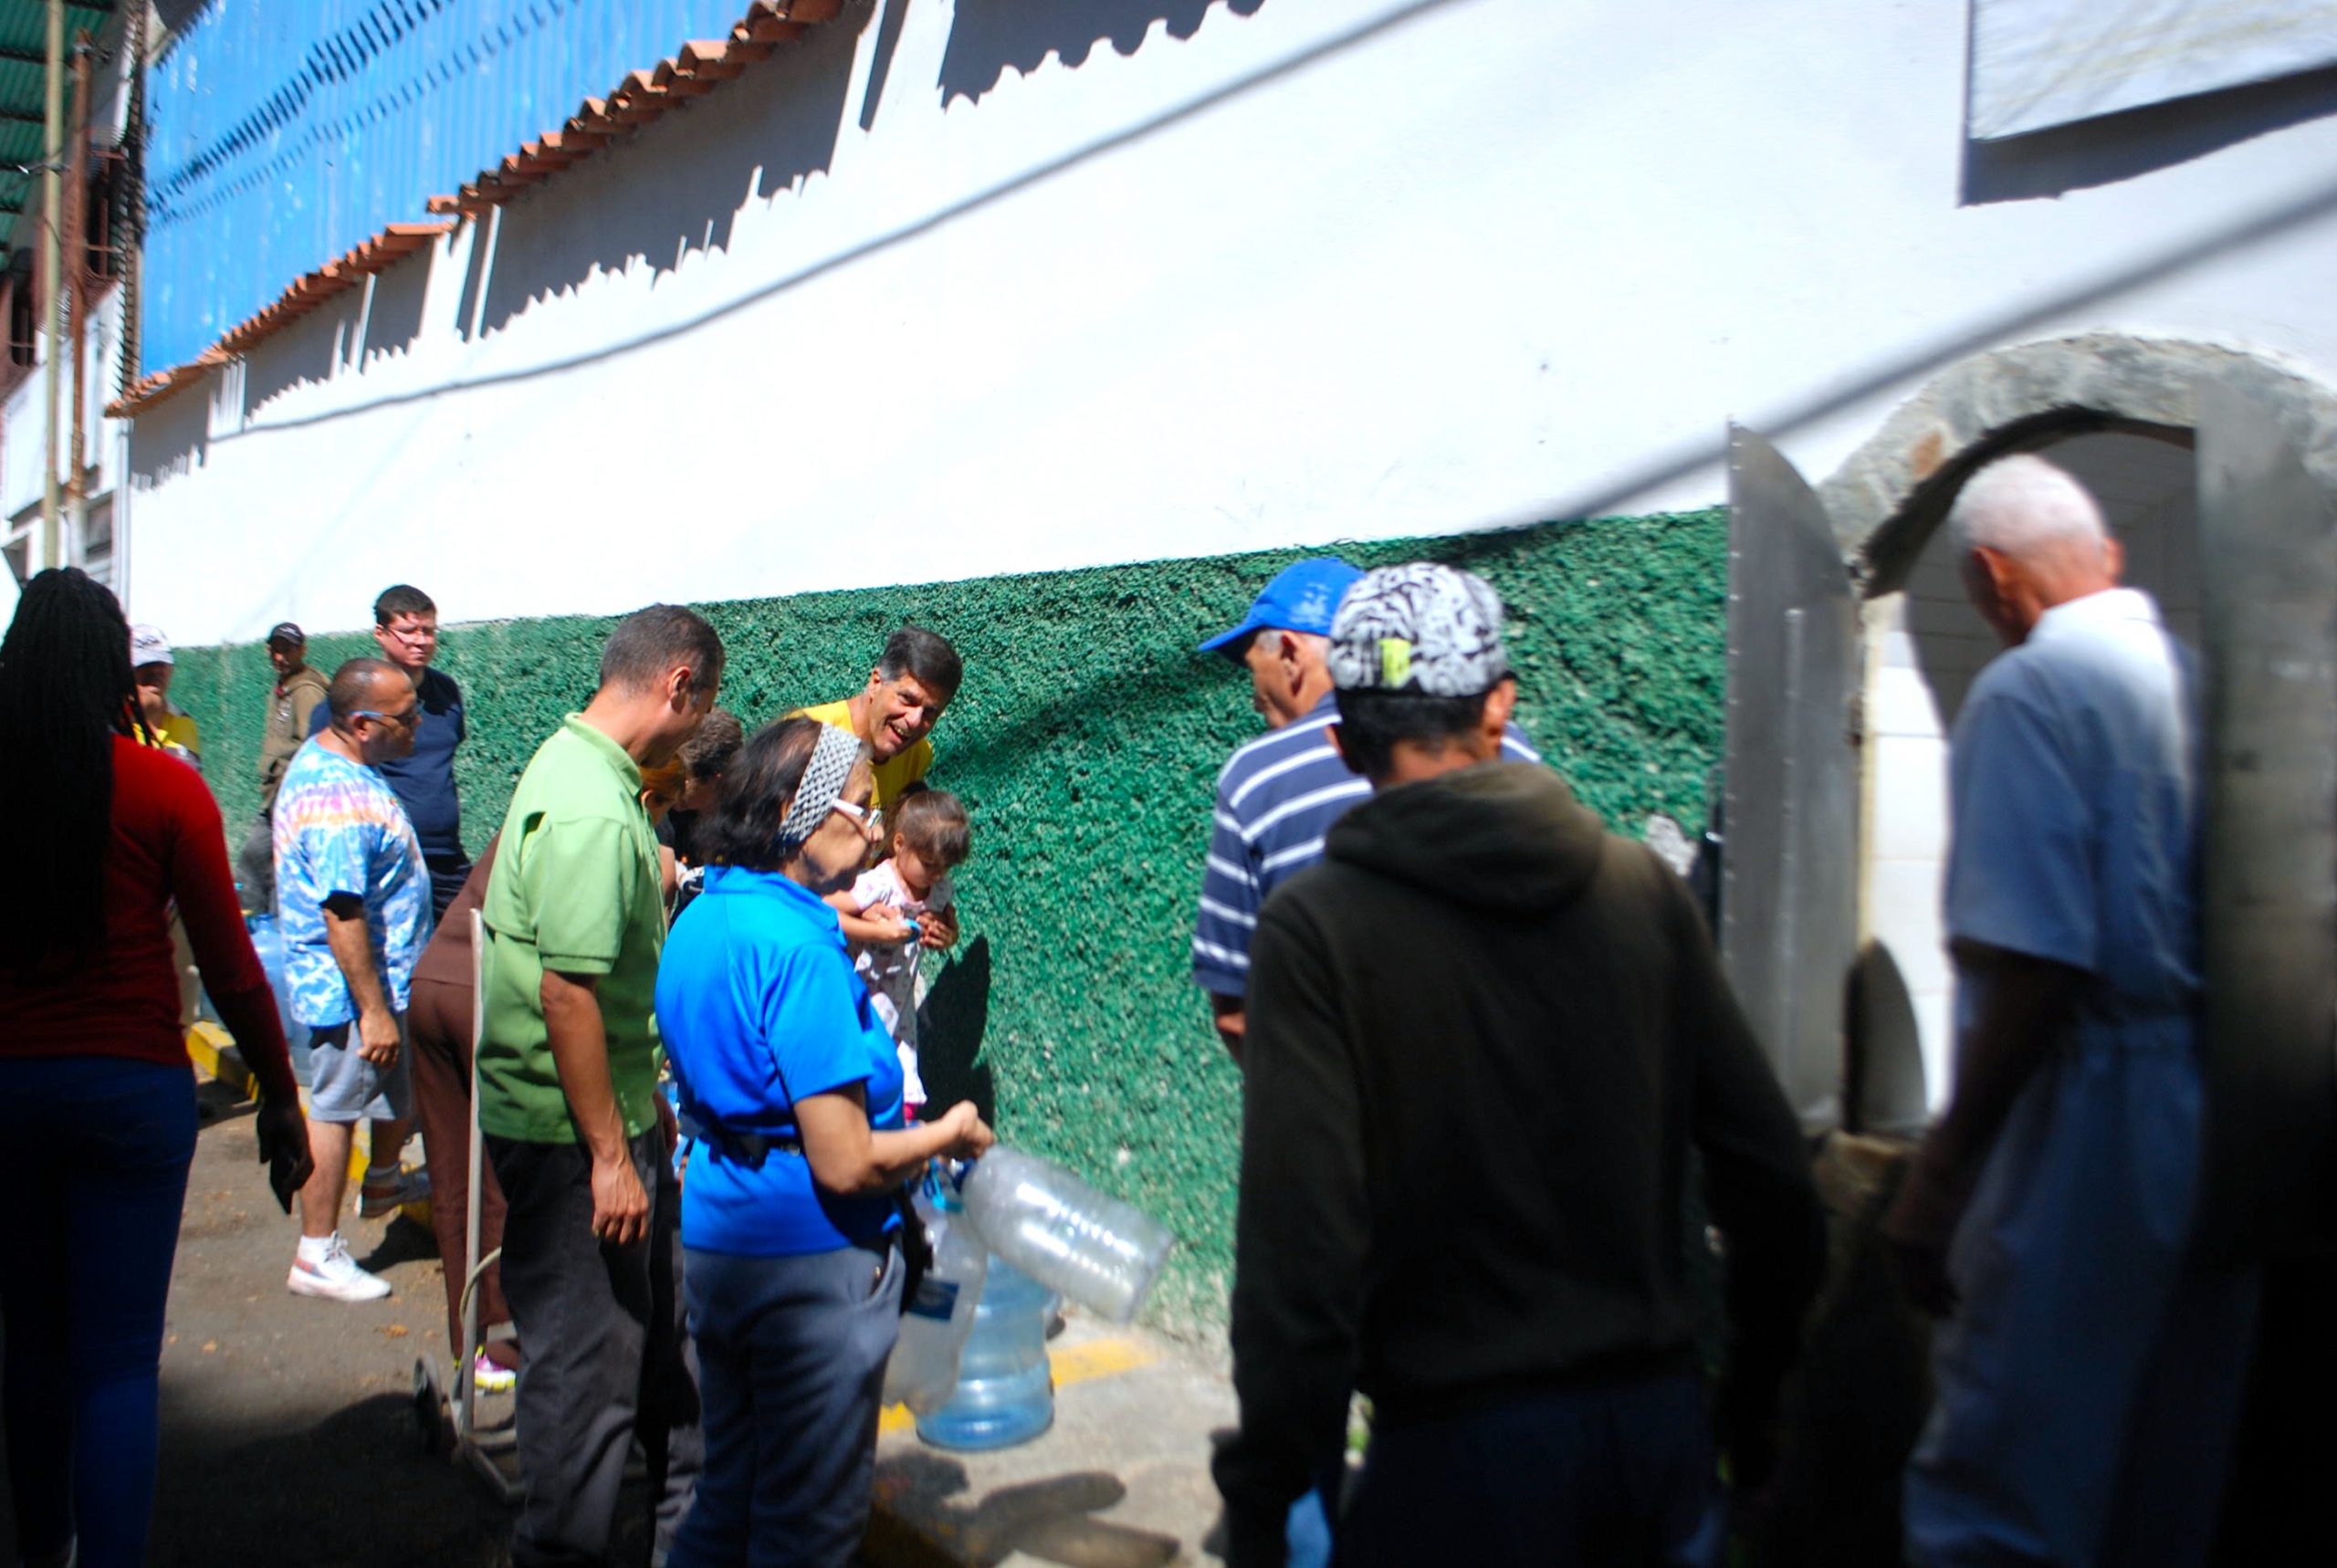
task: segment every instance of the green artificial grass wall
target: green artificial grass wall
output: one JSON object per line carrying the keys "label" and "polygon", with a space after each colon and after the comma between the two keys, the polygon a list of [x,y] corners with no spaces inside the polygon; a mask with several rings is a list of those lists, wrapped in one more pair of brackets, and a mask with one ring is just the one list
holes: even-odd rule
{"label": "green artificial grass wall", "polygon": [[[1193,645],[1237,620],[1265,579],[1305,551],[1274,552],[704,605],[729,650],[720,702],[753,727],[791,707],[855,691],[892,628],[911,620],[948,634],[966,658],[966,685],[935,733],[934,784],[963,797],[975,824],[974,856],[959,875],[965,939],[934,977],[925,1077],[938,1102],[974,1095],[1008,1142],[1056,1159],[1172,1224],[1181,1242],[1148,1315],[1161,1326],[1197,1333],[1222,1323],[1230,1280],[1240,1120],[1239,1084],[1189,977],[1188,941],[1218,771],[1235,746],[1259,733],[1243,670]],[[1481,572],[1504,595],[1521,685],[1520,722],[1588,803],[1628,833],[1659,810],[1696,829],[1723,727],[1725,517],[1714,510],[1344,547],[1340,553],[1367,567],[1428,556]],[[467,845],[477,853],[498,826],[514,783],[541,739],[590,694],[609,619],[579,617],[449,626],[437,662],[466,692],[469,737],[456,761]],[[203,724],[207,774],[238,841],[257,807],[254,763],[272,676],[261,647],[182,650],[173,696]],[[310,657],[323,670],[374,645],[364,634],[317,638]]]}

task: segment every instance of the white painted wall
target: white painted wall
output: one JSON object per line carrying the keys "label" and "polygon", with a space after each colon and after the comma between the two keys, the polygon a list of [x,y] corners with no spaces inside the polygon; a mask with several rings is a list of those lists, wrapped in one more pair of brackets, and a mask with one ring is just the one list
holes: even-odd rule
{"label": "white painted wall", "polygon": [[[1965,167],[1964,7],[1839,0],[1686,0],[1655,10],[1506,0],[1246,0],[1211,5],[1189,38],[1157,23],[1133,53],[1046,34],[1048,17],[1190,13],[1184,0],[1031,0],[964,11],[1057,54],[945,106],[938,80],[965,71],[950,5],[884,0],[898,16],[862,10],[507,207],[491,235],[466,228],[141,419],[133,449],[132,611],[189,643],[257,637],[276,619],[349,628],[386,581],[423,583],[452,621],[586,611],[1401,534],[1718,501],[1724,421],[1764,428],[1817,478],[1934,371],[1981,347],[2096,327],[2229,341],[2337,373],[2337,118],[2322,113],[2173,162],[2152,150],[2213,136],[2214,120],[2082,135],[2048,150],[2091,179],[2132,160],[2154,168],[2049,198],[1962,204],[2053,163]],[[900,21],[871,130],[860,126],[871,74]]]}

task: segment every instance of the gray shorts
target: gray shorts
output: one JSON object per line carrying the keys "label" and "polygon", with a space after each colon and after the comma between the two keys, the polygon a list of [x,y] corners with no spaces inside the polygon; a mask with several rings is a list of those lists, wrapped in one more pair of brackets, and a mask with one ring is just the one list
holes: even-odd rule
{"label": "gray shorts", "polygon": [[394,1063],[385,1071],[359,1055],[354,1021],[313,1028],[309,1049],[309,1119],[328,1123],[352,1123],[362,1120],[403,1120],[411,1114],[412,1108],[404,1014],[398,1015],[402,1045]]}

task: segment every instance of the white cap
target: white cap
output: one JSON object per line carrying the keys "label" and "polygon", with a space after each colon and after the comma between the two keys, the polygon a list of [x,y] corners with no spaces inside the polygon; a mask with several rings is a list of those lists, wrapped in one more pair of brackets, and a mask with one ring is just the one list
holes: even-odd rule
{"label": "white cap", "polygon": [[132,627],[131,636],[131,663],[133,668],[153,664],[175,664],[170,643],[161,630],[152,625],[141,624]]}

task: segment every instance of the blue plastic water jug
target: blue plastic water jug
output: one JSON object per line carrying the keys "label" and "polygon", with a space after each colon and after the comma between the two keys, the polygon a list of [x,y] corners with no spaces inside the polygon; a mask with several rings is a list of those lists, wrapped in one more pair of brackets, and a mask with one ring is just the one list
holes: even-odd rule
{"label": "blue plastic water jug", "polygon": [[917,1416],[916,1428],[923,1442],[940,1448],[966,1450],[998,1449],[1028,1441],[1051,1427],[1053,1412],[1052,1375],[1045,1351],[1046,1317],[1051,1292],[994,1255],[989,1260],[982,1293],[961,1355],[957,1390],[948,1403],[936,1411]]}

